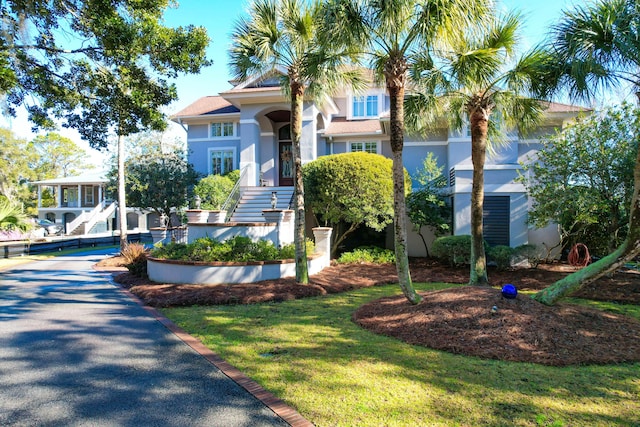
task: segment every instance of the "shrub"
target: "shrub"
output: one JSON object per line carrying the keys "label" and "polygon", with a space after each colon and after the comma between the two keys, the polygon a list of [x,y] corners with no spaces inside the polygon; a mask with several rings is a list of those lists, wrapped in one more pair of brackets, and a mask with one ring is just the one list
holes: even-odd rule
{"label": "shrub", "polygon": [[388,249],[384,249],[372,246],[366,247],[359,247],[350,252],[345,252],[335,261],[342,264],[355,263],[374,263],[376,264],[395,263],[395,255],[393,251]]}
{"label": "shrub", "polygon": [[[266,261],[295,258],[295,248],[293,244],[287,245],[280,249],[274,246],[272,242],[267,240],[252,241],[249,237],[236,236],[223,242],[207,237],[198,239],[189,244],[172,243],[155,248],[150,254],[154,257],[163,259],[212,262],[216,261],[229,262]],[[313,252],[313,242],[307,241],[308,254]]]}
{"label": "shrub", "polygon": [[456,236],[445,236],[437,238],[432,245],[432,254],[441,261],[451,266],[459,266],[471,263],[470,262],[471,235],[458,235]]}
{"label": "shrub", "polygon": [[[319,157],[302,168],[305,192],[305,207],[313,213],[318,224],[333,227],[332,244],[332,257],[346,238],[351,235],[362,225],[381,233],[393,220],[393,194],[392,160],[381,155],[362,152],[352,152]],[[405,184],[407,191],[411,188],[411,178],[405,170]]]}
{"label": "shrub", "polygon": [[194,193],[201,198],[201,208],[204,209],[216,210],[220,208],[231,192],[235,184],[239,178],[239,171],[233,171],[225,175],[210,175],[200,180],[194,187]]}
{"label": "shrub", "polygon": [[126,243],[124,247],[121,251],[121,256],[123,257],[124,265],[128,270],[132,274],[139,277],[147,277],[147,251],[142,243]]}
{"label": "shrub", "polygon": [[[291,243],[280,248],[280,259],[295,259],[295,244]],[[313,241],[307,238],[306,241],[306,250],[307,254],[313,254],[315,251],[315,245]]]}
{"label": "shrub", "polygon": [[514,249],[508,246],[504,245],[497,245],[489,249],[488,254],[489,259],[495,262],[498,270],[506,270],[510,268],[515,253]]}
{"label": "shrub", "polygon": [[514,249],[514,258],[516,262],[524,260],[528,261],[531,267],[535,268],[539,265],[542,259],[541,252],[539,248],[535,245],[531,244],[524,244],[519,246]]}

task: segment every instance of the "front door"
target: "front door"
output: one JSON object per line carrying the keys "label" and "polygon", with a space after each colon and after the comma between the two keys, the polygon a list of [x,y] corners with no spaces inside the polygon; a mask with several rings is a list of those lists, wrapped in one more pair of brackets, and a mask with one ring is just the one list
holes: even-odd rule
{"label": "front door", "polygon": [[63,189],[63,207],[79,207],[78,195],[78,191],[77,187],[68,187]]}
{"label": "front door", "polygon": [[293,171],[294,167],[292,147],[292,143],[290,139],[289,129],[291,128],[288,125],[280,129],[279,136],[279,153],[278,158],[279,168],[279,186],[293,186]]}

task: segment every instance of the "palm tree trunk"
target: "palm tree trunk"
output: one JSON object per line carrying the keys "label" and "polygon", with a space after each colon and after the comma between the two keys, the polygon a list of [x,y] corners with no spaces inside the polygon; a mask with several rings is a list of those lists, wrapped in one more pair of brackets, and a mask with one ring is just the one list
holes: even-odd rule
{"label": "palm tree trunk", "polygon": [[404,112],[404,86],[393,83],[404,80],[400,75],[395,78],[387,77],[387,87],[390,97],[390,140],[392,151],[392,161],[394,192],[394,242],[397,272],[400,286],[405,297],[413,304],[418,304],[422,299],[416,292],[413,286],[410,274],[407,247],[407,234],[405,188],[405,179],[403,163],[403,134]]}
{"label": "palm tree trunk", "polygon": [[125,156],[124,149],[124,138],[119,131],[117,146],[117,158],[118,168],[117,172],[118,176],[118,218],[120,233],[120,247],[121,251],[125,249],[127,242],[127,229],[126,206],[125,179],[125,167],[124,160]]}
{"label": "palm tree trunk", "polygon": [[476,108],[471,113],[469,118],[471,129],[471,134],[473,173],[471,199],[471,234],[470,285],[489,285],[486,268],[486,256],[484,248],[483,227],[484,172],[484,166],[485,162],[488,130],[488,119],[489,113],[483,108]]}
{"label": "palm tree trunk", "polygon": [[295,250],[296,272],[296,283],[309,284],[309,279],[306,248],[304,193],[300,142],[302,130],[302,114],[303,106],[304,88],[302,84],[296,83],[292,79],[291,88],[291,130],[292,146],[294,165],[294,204],[295,226],[294,238]]}

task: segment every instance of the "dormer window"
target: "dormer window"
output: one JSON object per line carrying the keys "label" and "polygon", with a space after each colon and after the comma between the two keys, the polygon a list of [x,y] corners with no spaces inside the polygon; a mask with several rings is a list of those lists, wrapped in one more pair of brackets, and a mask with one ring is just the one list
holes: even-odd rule
{"label": "dormer window", "polygon": [[351,101],[351,119],[356,119],[375,118],[379,117],[382,103],[382,98],[380,94],[368,94],[364,95],[353,95]]}
{"label": "dormer window", "polygon": [[216,122],[211,124],[211,138],[215,138],[228,137],[234,136],[234,122]]}

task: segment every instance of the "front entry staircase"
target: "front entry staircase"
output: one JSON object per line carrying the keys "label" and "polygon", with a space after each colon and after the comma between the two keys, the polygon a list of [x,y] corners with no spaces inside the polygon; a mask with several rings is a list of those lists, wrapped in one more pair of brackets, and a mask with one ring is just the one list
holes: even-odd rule
{"label": "front entry staircase", "polygon": [[89,212],[83,212],[79,215],[71,222],[66,224],[66,235],[83,235],[98,231],[102,223],[106,232],[106,226],[103,224],[115,211],[117,203],[112,201],[108,206],[104,200]]}
{"label": "front entry staircase", "polygon": [[271,202],[272,192],[276,191],[277,202],[276,209],[289,209],[289,205],[293,195],[294,187],[246,187],[242,193],[241,197],[237,205],[230,218],[230,222],[264,222],[265,220],[262,211],[268,209],[272,209]]}

